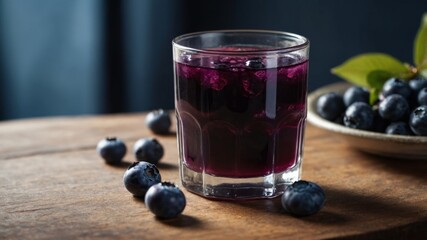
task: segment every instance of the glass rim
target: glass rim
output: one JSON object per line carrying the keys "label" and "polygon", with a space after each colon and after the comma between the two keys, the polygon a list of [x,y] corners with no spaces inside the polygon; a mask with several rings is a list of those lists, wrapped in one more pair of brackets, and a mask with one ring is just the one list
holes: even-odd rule
{"label": "glass rim", "polygon": [[[263,54],[269,54],[283,52],[287,53],[289,52],[293,52],[307,48],[309,45],[309,40],[305,37],[301,35],[289,32],[269,30],[243,29],[237,29],[233,30],[214,30],[193,32],[177,36],[172,41],[173,47],[179,49],[179,50],[190,51],[206,54],[212,54],[219,55],[217,54],[232,55]],[[199,35],[208,34],[212,33],[243,33],[268,34],[280,36],[287,36],[296,39],[302,40],[302,43],[287,47],[279,47],[266,49],[254,50],[241,50],[237,51],[231,50],[203,49],[185,46],[178,43],[181,40]]]}

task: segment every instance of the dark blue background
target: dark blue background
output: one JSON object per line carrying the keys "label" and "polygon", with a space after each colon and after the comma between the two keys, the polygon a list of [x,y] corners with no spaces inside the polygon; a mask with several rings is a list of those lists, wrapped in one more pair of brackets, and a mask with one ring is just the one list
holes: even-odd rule
{"label": "dark blue background", "polygon": [[341,1],[337,0],[233,0],[198,1],[194,0],[128,0],[124,1],[102,0],[0,0],[0,119],[58,115],[91,114],[141,111],[156,108],[173,108],[173,85],[171,41],[173,37],[188,32],[218,29],[265,29],[294,32],[305,36],[311,40],[309,90],[340,80],[329,73],[331,69],[353,55],[368,52],[386,52],[406,62],[412,62],[412,45],[423,12],[427,12],[427,1],[423,0],[358,0]]}

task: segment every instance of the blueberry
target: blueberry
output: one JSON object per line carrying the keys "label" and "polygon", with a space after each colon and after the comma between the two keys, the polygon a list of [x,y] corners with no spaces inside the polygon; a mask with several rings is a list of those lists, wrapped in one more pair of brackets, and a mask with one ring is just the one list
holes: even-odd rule
{"label": "blueberry", "polygon": [[302,61],[302,57],[300,55],[296,54],[287,54],[282,57],[279,57],[278,61],[278,65],[281,66],[292,66]]}
{"label": "blueberry", "polygon": [[213,62],[210,64],[212,64],[214,68],[219,69],[228,69],[229,67],[230,66],[226,63],[218,62]]}
{"label": "blueberry", "polygon": [[168,112],[163,110],[164,109],[157,109],[159,110],[152,111],[148,113],[145,119],[145,123],[149,129],[153,132],[157,134],[165,134],[169,133],[170,128],[172,123],[171,124],[171,119],[169,114]]}
{"label": "blueberry", "polygon": [[369,103],[369,91],[361,87],[356,86],[352,86],[346,90],[343,96],[343,101],[344,99],[345,106],[349,106],[355,102],[362,102]]}
{"label": "blueberry", "polygon": [[427,88],[427,79],[413,79],[409,81],[409,85],[410,87],[413,91],[414,92],[418,93],[422,88]]}
{"label": "blueberry", "polygon": [[369,104],[362,102],[356,102],[354,103],[348,107],[345,113],[343,121],[344,121],[344,125],[351,128],[364,130],[368,130],[372,129],[374,122],[374,113],[372,109]]}
{"label": "blueberry", "polygon": [[392,121],[399,121],[404,119],[407,115],[409,111],[409,105],[405,98],[400,95],[396,94],[388,95],[385,99],[380,102],[379,107],[379,112],[382,118]]}
{"label": "blueberry", "polygon": [[374,119],[374,120],[372,128],[373,131],[381,133],[384,133],[386,128],[389,124],[389,121],[382,118],[379,113],[378,107],[376,104],[374,107],[373,105]]}
{"label": "blueberry", "polygon": [[184,209],[186,205],[186,200],[185,196],[181,190],[173,184],[167,182],[164,182],[153,185],[146,194],[145,199],[145,203],[148,209],[156,216],[160,218],[166,219],[173,218],[179,215]]}
{"label": "blueberry", "polygon": [[288,212],[296,216],[308,216],[317,213],[323,207],[325,200],[325,194],[322,188],[318,185],[312,182],[300,180],[287,187],[284,192],[281,198],[281,202],[284,209]]}
{"label": "blueberry", "polygon": [[155,165],[147,162],[134,162],[126,171],[123,178],[126,189],[136,197],[144,197],[149,188],[153,185],[161,182],[161,176],[158,170]]}
{"label": "blueberry", "polygon": [[411,130],[409,126],[406,122],[402,122],[394,122],[392,123],[386,128],[385,133],[389,134],[400,135],[414,135]]}
{"label": "blueberry", "polygon": [[247,59],[246,64],[245,62],[246,67],[254,69],[260,69],[265,68],[265,67],[264,63],[263,63],[261,58],[252,58],[248,60]]}
{"label": "blueberry", "polygon": [[423,136],[427,136],[427,105],[422,105],[413,110],[411,114],[410,113],[409,125],[412,130],[416,135]]}
{"label": "blueberry", "polygon": [[162,146],[156,139],[152,138],[142,138],[144,139],[139,139],[134,145],[134,152],[135,156],[138,161],[143,161],[148,162],[153,164],[157,164],[163,156],[164,154],[164,150]]}
{"label": "blueberry", "polygon": [[383,96],[386,97],[393,94],[398,94],[405,98],[409,98],[411,94],[412,91],[409,85],[406,81],[396,78],[391,78],[385,82],[383,86],[382,93]]}
{"label": "blueberry", "polygon": [[111,164],[119,164],[122,160],[125,155],[127,150],[126,146],[122,140],[115,137],[108,137],[98,142],[96,150],[105,161],[106,163]]}
{"label": "blueberry", "polygon": [[332,92],[331,93],[327,93],[319,97],[317,101],[317,112],[321,117],[326,119],[330,121],[333,121],[339,117],[345,111],[345,107],[342,96],[336,93]]}
{"label": "blueberry", "polygon": [[418,96],[418,104],[421,105],[427,105],[427,87],[425,88],[423,88],[419,91]]}

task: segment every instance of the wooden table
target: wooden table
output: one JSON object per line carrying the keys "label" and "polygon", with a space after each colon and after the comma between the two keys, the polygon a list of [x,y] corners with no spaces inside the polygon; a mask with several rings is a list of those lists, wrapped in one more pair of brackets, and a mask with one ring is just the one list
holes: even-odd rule
{"label": "wooden table", "polygon": [[[303,170],[303,178],[316,182],[325,189],[327,200],[325,207],[316,215],[303,218],[295,218],[281,210],[280,199],[234,202],[212,201],[184,191],[187,199],[187,206],[182,216],[172,220],[162,221],[155,218],[145,207],[143,202],[132,197],[124,188],[122,179],[125,169],[134,159],[132,152],[133,143],[139,138],[153,136],[143,125],[144,114],[47,118],[0,122],[0,239],[203,239],[319,239],[328,238],[351,239],[427,239],[427,161],[411,161],[386,159],[369,155],[353,150],[340,139],[329,133],[311,126],[307,126]],[[105,164],[95,151],[96,142],[107,136],[116,136],[124,139],[128,147],[128,153],[122,166],[114,167]],[[176,136],[156,136],[167,151],[159,166],[163,179],[179,184]]]}

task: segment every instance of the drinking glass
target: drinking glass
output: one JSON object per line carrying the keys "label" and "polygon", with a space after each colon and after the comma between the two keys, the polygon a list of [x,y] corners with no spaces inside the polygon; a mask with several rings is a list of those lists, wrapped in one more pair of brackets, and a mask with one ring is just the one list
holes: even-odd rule
{"label": "drinking glass", "polygon": [[286,186],[300,179],[303,150],[303,141],[306,117],[307,79],[309,55],[309,41],[303,36],[286,32],[255,30],[222,30],[192,33],[177,37],[172,41],[173,46],[175,101],[180,168],[180,176],[183,186],[190,191],[205,197],[234,200],[264,198],[270,198],[280,195]]}

